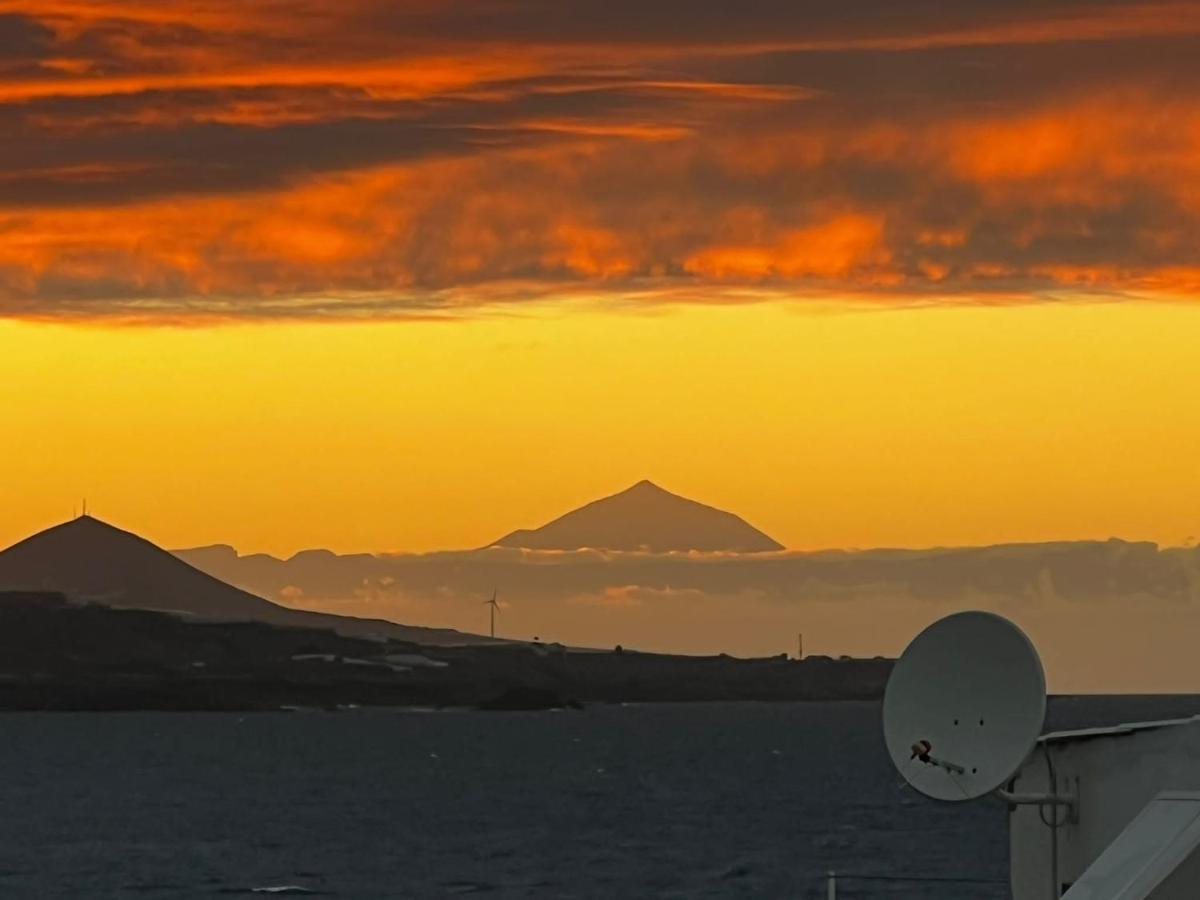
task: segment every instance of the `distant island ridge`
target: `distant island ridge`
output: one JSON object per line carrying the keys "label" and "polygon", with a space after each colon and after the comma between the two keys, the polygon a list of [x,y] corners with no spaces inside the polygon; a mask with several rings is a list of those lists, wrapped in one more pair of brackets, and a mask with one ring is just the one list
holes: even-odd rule
{"label": "distant island ridge", "polygon": [[365,705],[473,706],[500,710],[578,706],[585,702],[733,700],[872,699],[881,695],[891,660],[787,659],[786,654],[747,660],[724,655],[695,656],[643,653],[618,647],[608,651],[569,648],[557,643],[505,641],[448,629],[413,627],[398,622],[291,609],[220,581],[135,534],[83,514],[0,551],[0,654],[7,662],[0,684],[0,710],[349,708]]}
{"label": "distant island ridge", "polygon": [[[1200,678],[1200,663],[1177,664],[1194,656],[1180,645],[1200,626],[1200,548],[1112,538],[916,548],[784,550],[743,520],[715,511],[723,538],[714,541],[695,522],[712,521],[712,508],[676,497],[652,484],[641,484],[568,513],[540,528],[518,530],[477,549],[381,553],[340,553],[310,548],[283,559],[219,544],[174,551],[183,559],[220,579],[283,605],[487,633],[486,601],[497,590],[504,607],[497,616],[497,635],[531,641],[534,637],[578,647],[632,647],[689,654],[729,653],[743,657],[766,657],[777,653],[863,657],[898,655],[905,640],[940,615],[959,609],[990,609],[1014,618],[1049,648],[1048,673],[1056,691],[1193,691]],[[686,537],[642,528],[637,518],[643,509],[660,505],[687,513]],[[600,526],[616,511],[632,538]],[[1129,659],[1120,670],[1096,665],[1096,659]],[[1088,622],[1088,641],[1077,641],[1081,620]]]}
{"label": "distant island ridge", "polygon": [[648,480],[643,480],[620,492],[591,502],[567,513],[538,528],[514,530],[489,546],[544,550],[567,550],[590,549],[656,552],[718,552],[751,553],[783,550],[784,546],[736,515],[669,492]]}
{"label": "distant island ridge", "polygon": [[[1068,673],[1061,685],[1070,690],[1192,690],[1192,670],[1168,664],[1175,657],[1163,650],[1187,639],[1200,611],[1200,548],[1111,539],[915,549],[787,551],[740,518],[643,482],[533,529],[517,531],[479,549],[410,553],[337,553],[321,549],[304,550],[284,559],[261,553],[242,554],[226,543],[169,552],[133,533],[86,515],[55,525],[0,552],[0,591],[57,592],[73,600],[119,608],[158,610],[199,620],[266,623],[433,646],[489,645],[490,609],[484,604],[498,591],[495,644],[662,651],[699,657],[728,653],[741,658],[892,656],[934,616],[954,609],[981,608],[1009,612],[1056,650],[1049,663]],[[1118,655],[1138,659],[1137,678],[1108,679],[1093,661]],[[627,522],[633,537],[624,543],[612,532],[610,519]],[[1126,639],[1132,627],[1152,629],[1152,637],[1137,644]],[[1089,620],[1089,642],[1074,641],[1082,614]],[[681,538],[673,540],[663,522],[678,521]]]}

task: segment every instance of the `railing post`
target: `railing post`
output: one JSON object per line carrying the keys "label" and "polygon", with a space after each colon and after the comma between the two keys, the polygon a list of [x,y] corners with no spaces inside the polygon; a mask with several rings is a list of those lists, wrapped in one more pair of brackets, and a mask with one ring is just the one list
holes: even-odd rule
{"label": "railing post", "polygon": [[834,871],[829,871],[827,874],[827,887],[826,900],[836,900],[837,895],[836,884],[836,875]]}

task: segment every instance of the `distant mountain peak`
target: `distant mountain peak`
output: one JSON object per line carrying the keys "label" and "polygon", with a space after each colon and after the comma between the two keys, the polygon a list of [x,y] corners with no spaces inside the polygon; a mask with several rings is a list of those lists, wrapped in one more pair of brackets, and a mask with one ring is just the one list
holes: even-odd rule
{"label": "distant mountain peak", "polygon": [[88,513],[83,513],[52,527],[62,529],[77,529],[98,527],[114,531],[118,531],[122,530]]}
{"label": "distant mountain peak", "polygon": [[716,552],[764,552],[784,549],[780,544],[736,515],[672,493],[644,478],[623,491],[588,503],[536,529],[520,529],[505,536],[492,545],[527,549],[572,550],[585,548],[630,551],[668,552],[689,551]]}
{"label": "distant mountain peak", "polygon": [[47,588],[84,598],[99,598],[118,605],[251,617],[273,607],[269,602],[223,583],[199,571],[141,537],[86,513],[46,529],[0,552],[0,587]]}
{"label": "distant mountain peak", "polygon": [[32,536],[28,540],[41,535],[55,534],[62,535],[90,535],[94,537],[113,539],[128,539],[145,540],[132,533],[120,528],[89,513],[84,513],[73,517]]}
{"label": "distant mountain peak", "polygon": [[118,547],[138,547],[153,548],[149,541],[94,516],[85,513],[59,523],[31,536],[3,551],[1,555],[10,555],[19,548],[36,548],[57,552],[86,548],[100,556]]}
{"label": "distant mountain peak", "polygon": [[[334,629],[344,634],[384,634],[406,640],[433,643],[460,643],[490,640],[450,630],[413,627],[387,621],[339,616],[285,607],[217,579],[142,537],[85,514],[46,529],[0,551],[0,591],[51,591],[112,606],[175,611],[212,619],[240,621],[253,620],[288,626]],[[236,559],[233,549],[225,548]]]}
{"label": "distant mountain peak", "polygon": [[657,493],[667,494],[671,493],[667,491],[648,479],[642,479],[621,493],[626,494],[635,492],[646,493]]}

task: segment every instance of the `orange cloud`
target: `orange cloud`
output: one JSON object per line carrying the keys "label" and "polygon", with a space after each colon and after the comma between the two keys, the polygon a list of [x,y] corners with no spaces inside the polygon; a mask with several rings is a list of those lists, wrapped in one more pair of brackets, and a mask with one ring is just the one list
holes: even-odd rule
{"label": "orange cloud", "polygon": [[635,267],[636,261],[624,245],[621,236],[612,230],[581,225],[569,222],[562,222],[552,230],[555,244],[541,259],[551,269],[562,266],[579,275],[606,278],[628,275]]}
{"label": "orange cloud", "polygon": [[684,261],[685,271],[718,279],[760,279],[772,276],[799,278],[810,276],[827,279],[844,277],[859,269],[884,265],[891,259],[891,253],[883,244],[883,222],[881,217],[847,212],[808,227],[786,230],[770,244],[717,246],[701,250]]}
{"label": "orange cloud", "polygon": [[988,295],[1026,298],[1061,290],[1193,295],[1200,197],[1200,65],[1184,40],[1200,23],[1197,3],[1115,4],[1083,13],[1069,2],[1020,11],[1004,5],[919,10],[905,20],[780,8],[771,15],[673,16],[673,0],[656,12],[617,0],[587,29],[541,0],[482,9],[447,0],[402,5],[356,0],[337,5],[299,0],[284,17],[275,3],[216,0],[186,6],[124,0],[0,2],[0,128],[0,315],[158,316],[427,313],[548,295],[737,302],[744,297],[826,295],[958,301]]}

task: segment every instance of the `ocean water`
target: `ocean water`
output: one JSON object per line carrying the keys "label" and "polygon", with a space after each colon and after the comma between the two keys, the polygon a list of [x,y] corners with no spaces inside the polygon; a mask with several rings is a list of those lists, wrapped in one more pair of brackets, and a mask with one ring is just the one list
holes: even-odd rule
{"label": "ocean water", "polygon": [[[283,888],[339,897],[754,897],[823,898],[826,870],[839,871],[839,897],[1006,898],[1007,826],[1004,810],[996,803],[937,804],[901,787],[882,748],[877,703],[801,704],[598,705],[581,712],[512,713],[359,711],[348,713],[210,714],[15,714],[0,716],[0,896],[47,898],[269,896]],[[1090,706],[1069,709],[1071,724],[1103,720]]]}

